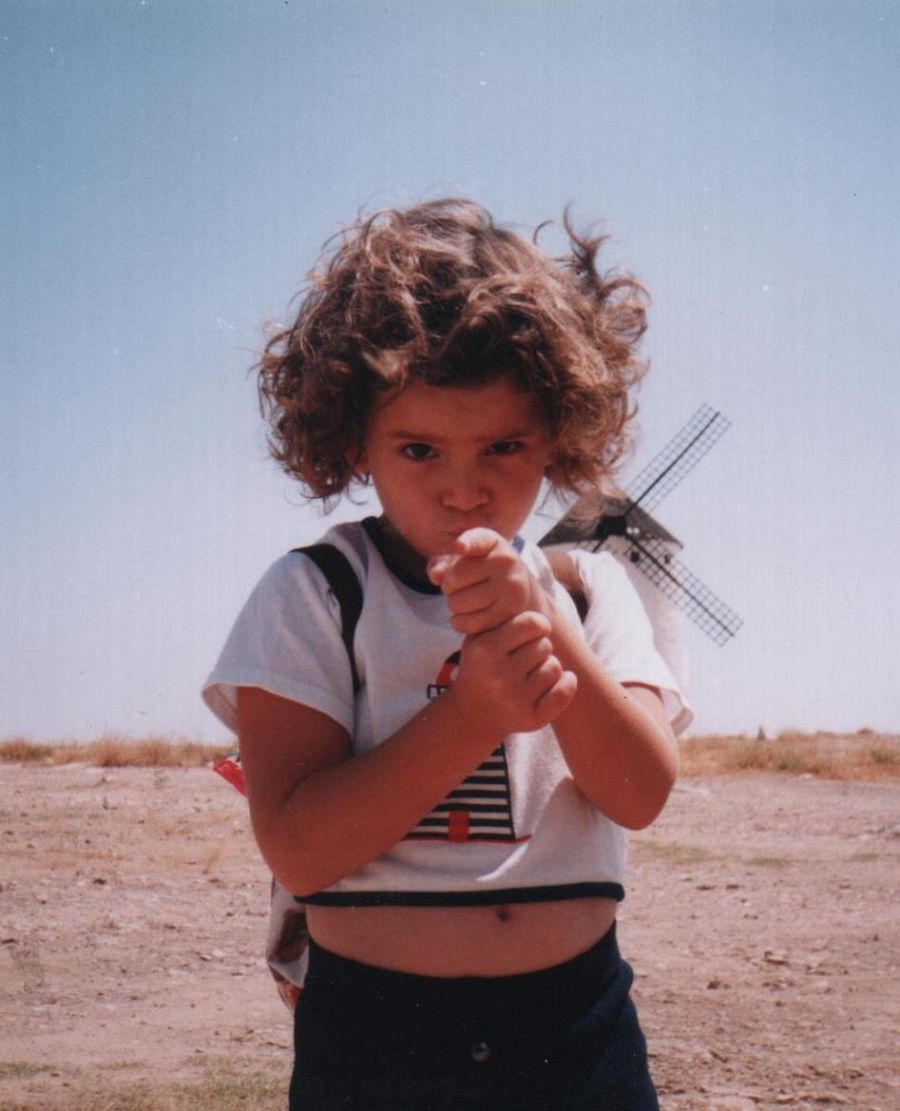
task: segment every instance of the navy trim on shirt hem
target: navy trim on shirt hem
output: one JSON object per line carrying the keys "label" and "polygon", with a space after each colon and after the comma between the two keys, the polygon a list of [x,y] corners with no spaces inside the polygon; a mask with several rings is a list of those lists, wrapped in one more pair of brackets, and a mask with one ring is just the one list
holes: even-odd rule
{"label": "navy trim on shirt hem", "polygon": [[454,892],[426,891],[387,891],[321,892],[305,896],[295,895],[295,901],[302,904],[329,906],[483,906],[565,900],[587,897],[606,897],[621,902],[625,896],[623,885],[612,882],[584,882],[563,885]]}

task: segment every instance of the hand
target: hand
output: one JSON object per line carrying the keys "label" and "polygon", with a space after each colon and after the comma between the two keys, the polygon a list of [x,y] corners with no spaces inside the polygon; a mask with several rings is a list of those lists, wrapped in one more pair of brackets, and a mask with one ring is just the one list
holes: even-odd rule
{"label": "hand", "polygon": [[551,722],[568,707],[578,687],[574,672],[564,670],[553,650],[549,635],[551,626],[548,618],[531,610],[513,615],[499,627],[465,637],[456,679],[446,697],[454,699],[460,713],[476,732],[487,732],[500,739],[510,733],[534,731]]}
{"label": "hand", "polygon": [[543,590],[510,543],[492,529],[478,528],[468,530],[456,539],[451,553],[434,557],[428,563],[428,575],[432,582],[440,587],[447,598],[453,628],[464,635],[473,636],[499,627],[515,615],[531,610],[549,616],[547,599]]}

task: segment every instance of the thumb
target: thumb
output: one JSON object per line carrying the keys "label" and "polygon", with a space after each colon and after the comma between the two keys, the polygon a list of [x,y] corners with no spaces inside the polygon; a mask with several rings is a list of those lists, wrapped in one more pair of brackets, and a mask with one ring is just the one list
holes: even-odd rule
{"label": "thumb", "polygon": [[433,585],[440,587],[453,557],[445,554],[430,557],[426,566],[426,572],[429,579]]}

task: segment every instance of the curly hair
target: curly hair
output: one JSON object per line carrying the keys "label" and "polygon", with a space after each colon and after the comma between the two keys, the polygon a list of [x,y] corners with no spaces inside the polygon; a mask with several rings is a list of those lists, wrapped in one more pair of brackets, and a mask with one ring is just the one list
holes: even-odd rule
{"label": "curly hair", "polygon": [[256,367],[261,408],[270,425],[269,449],[286,472],[300,480],[309,497],[328,500],[344,491],[355,477],[353,464],[363,449],[369,412],[381,391],[413,382],[458,387],[482,383],[509,372],[518,386],[537,395],[550,424],[555,458],[547,476],[555,487],[579,493],[591,488],[605,489],[627,445],[626,427],[634,412],[628,393],[646,369],[635,348],[645,329],[646,290],[630,276],[598,273],[595,257],[605,237],[577,235],[566,211],[563,218],[571,253],[552,259],[536,246],[541,224],[531,242],[496,224],[483,206],[452,197],[401,210],[383,210],[362,218],[326,243],[322,258],[308,277],[293,326],[272,334]]}

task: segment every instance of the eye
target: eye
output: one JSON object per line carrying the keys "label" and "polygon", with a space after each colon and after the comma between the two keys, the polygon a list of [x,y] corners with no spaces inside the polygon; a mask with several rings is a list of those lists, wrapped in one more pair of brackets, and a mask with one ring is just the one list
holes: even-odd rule
{"label": "eye", "polygon": [[523,446],[522,441],[512,440],[506,441],[499,441],[490,445],[488,449],[489,454],[504,456],[510,456],[515,454],[522,450]]}
{"label": "eye", "polygon": [[426,443],[415,442],[404,444],[401,449],[402,454],[407,458],[413,461],[423,461],[433,457],[435,453],[432,447]]}

